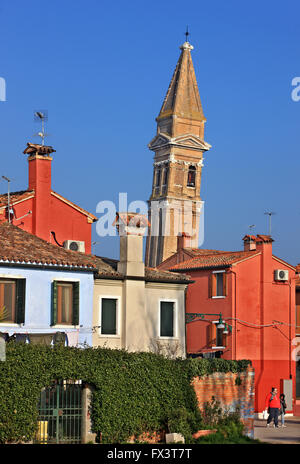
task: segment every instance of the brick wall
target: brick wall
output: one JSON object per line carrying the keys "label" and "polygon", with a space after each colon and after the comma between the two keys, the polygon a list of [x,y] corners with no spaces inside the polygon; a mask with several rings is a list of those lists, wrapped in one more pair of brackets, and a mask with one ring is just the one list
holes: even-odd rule
{"label": "brick wall", "polygon": [[[222,407],[227,410],[234,411],[238,405],[240,408],[241,421],[245,424],[245,434],[253,439],[254,435],[254,369],[248,369],[247,371],[240,374],[226,373],[215,373],[208,376],[194,378],[192,384],[195,390],[200,410],[202,410],[205,402],[210,402],[213,396],[220,402]],[[236,384],[236,377],[240,377],[241,383],[240,385]]]}

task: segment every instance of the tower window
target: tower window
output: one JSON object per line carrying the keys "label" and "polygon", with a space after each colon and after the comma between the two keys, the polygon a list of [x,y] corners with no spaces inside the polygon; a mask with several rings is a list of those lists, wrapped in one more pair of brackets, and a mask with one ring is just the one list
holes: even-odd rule
{"label": "tower window", "polygon": [[169,168],[165,168],[164,170],[163,185],[167,185],[168,181]]}
{"label": "tower window", "polygon": [[195,166],[190,166],[188,172],[187,186],[190,187],[195,187],[196,170]]}
{"label": "tower window", "polygon": [[161,171],[159,168],[156,172],[156,187],[159,187],[160,185],[161,175]]}

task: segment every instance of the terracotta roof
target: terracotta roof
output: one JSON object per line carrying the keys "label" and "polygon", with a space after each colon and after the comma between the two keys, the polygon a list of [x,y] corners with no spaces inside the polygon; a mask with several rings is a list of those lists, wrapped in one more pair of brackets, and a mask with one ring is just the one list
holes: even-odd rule
{"label": "terracotta roof", "polygon": [[82,253],[67,250],[48,243],[42,239],[19,228],[11,224],[5,222],[0,224],[0,263],[5,262],[19,264],[39,264],[48,265],[71,266],[87,268],[95,267],[95,265],[89,256]]}
{"label": "terracotta roof", "polygon": [[245,241],[250,241],[250,240],[258,243],[261,242],[266,242],[264,243],[272,242],[274,241],[270,235],[264,235],[258,234],[257,236],[253,235],[245,235],[243,239]]}
{"label": "terracotta roof", "polygon": [[[181,273],[172,272],[168,271],[163,271],[153,268],[145,267],[145,281],[167,282],[174,283],[183,281],[190,282],[190,277],[185,275]],[[120,280],[124,278],[123,274],[122,274],[117,271],[118,260],[111,259],[103,257],[95,256],[93,258],[98,271],[95,277],[97,278],[106,277],[110,277],[120,279]]]}
{"label": "terracotta roof", "polygon": [[[123,279],[123,275],[117,271],[117,260],[86,254],[65,249],[49,243],[40,238],[6,222],[0,225],[0,264],[51,265],[80,268],[93,269],[96,273],[96,278],[107,277]],[[145,268],[145,281],[170,282],[190,282],[190,277],[181,274],[167,271],[161,271],[150,268]]]}
{"label": "terracotta roof", "polygon": [[203,255],[213,254],[224,253],[224,251],[216,250],[205,249],[191,248],[184,248],[184,251],[196,257],[196,256]]}
{"label": "terracotta roof", "polygon": [[172,267],[171,270],[180,271],[205,268],[213,268],[218,267],[229,266],[244,259],[252,257],[260,253],[256,251],[238,251],[236,252],[221,252],[209,254],[204,254],[195,257],[191,259],[178,264]]}
{"label": "terracotta roof", "polygon": [[[17,202],[21,201],[30,197],[34,196],[34,190],[23,190],[25,191],[11,192],[10,195],[10,204],[12,205]],[[3,194],[0,194],[0,208],[8,206],[7,205],[8,197],[7,193]]]}

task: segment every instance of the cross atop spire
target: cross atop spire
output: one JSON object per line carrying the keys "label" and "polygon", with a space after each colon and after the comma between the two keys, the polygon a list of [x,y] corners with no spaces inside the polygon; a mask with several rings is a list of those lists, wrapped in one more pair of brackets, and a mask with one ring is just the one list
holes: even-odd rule
{"label": "cross atop spire", "polygon": [[186,42],[188,42],[188,37],[190,34],[188,31],[188,25],[185,33],[186,38]]}

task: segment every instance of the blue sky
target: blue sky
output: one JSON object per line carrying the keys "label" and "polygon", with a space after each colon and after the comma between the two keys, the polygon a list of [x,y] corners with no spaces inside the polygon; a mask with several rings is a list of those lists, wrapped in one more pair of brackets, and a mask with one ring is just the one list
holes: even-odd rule
{"label": "blue sky", "polygon": [[[148,199],[151,191],[153,155],[146,146],[156,133],[155,122],[177,61],[187,24],[191,33],[190,40],[194,47],[192,55],[206,120],[205,140],[213,146],[206,156],[202,177],[201,197],[205,202],[205,248],[237,250],[242,248],[242,238],[251,224],[255,224],[254,233],[268,233],[266,210],[276,211],[271,224],[275,254],[293,264],[300,262],[299,150],[300,102],[292,101],[292,79],[300,74],[299,24],[300,6],[296,0],[243,2],[235,0],[188,1],[170,0],[60,1],[54,0],[50,2],[1,0],[0,5],[0,33],[1,45],[0,76],[6,80],[7,100],[0,103],[0,135],[1,174],[12,178],[12,191],[27,188],[27,160],[22,153],[28,141],[39,141],[33,135],[40,128],[33,120],[33,111],[47,108],[49,117],[47,130],[51,135],[46,142],[57,150],[52,168],[52,188],[94,214],[99,201],[106,200],[118,202],[118,192],[127,192],[129,201]],[[119,238],[97,237],[95,224],[92,239],[99,242],[94,248],[96,254],[118,258],[119,254]],[[6,192],[6,183],[0,181],[0,192]]]}

